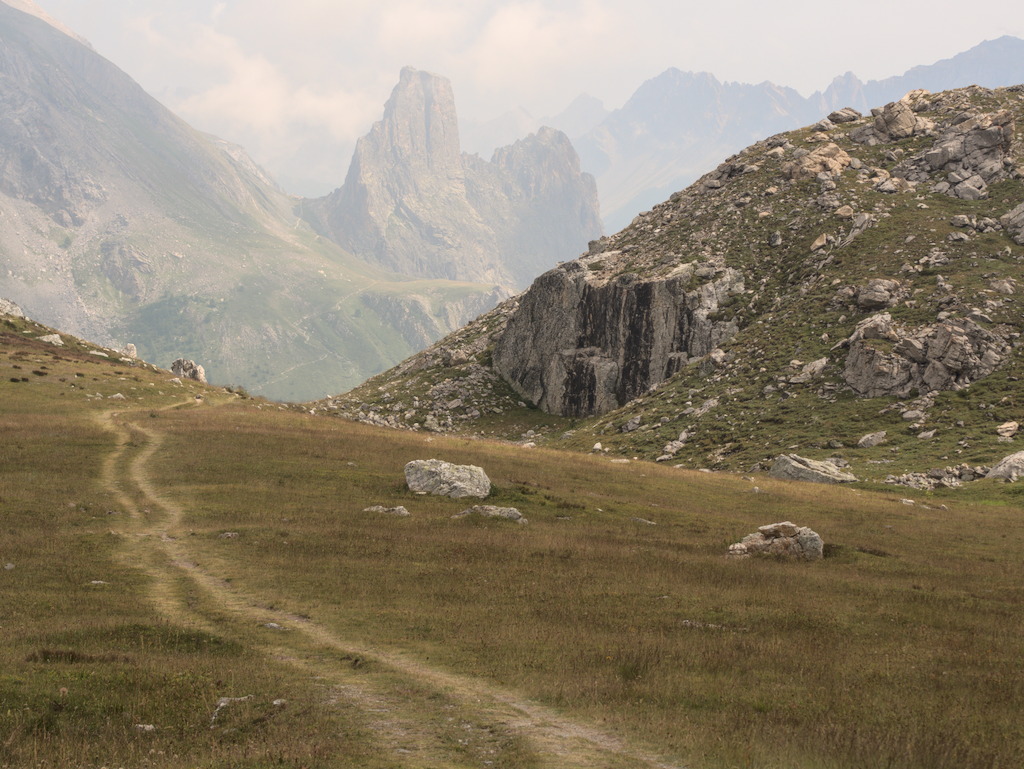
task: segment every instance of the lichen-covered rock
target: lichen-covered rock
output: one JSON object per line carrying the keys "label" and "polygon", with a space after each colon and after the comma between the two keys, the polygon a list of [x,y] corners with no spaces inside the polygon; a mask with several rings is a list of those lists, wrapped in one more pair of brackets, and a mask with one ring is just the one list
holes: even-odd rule
{"label": "lichen-covered rock", "polygon": [[754,555],[761,555],[812,561],[823,559],[824,545],[821,536],[807,527],[799,527],[787,521],[759,527],[758,532],[746,536],[741,541],[730,546],[728,555],[732,557],[748,557]]}
{"label": "lichen-covered rock", "polygon": [[[727,299],[744,291],[743,280],[738,270],[686,263],[664,278],[640,280],[628,272],[611,278],[590,269],[590,263],[581,260],[563,265],[540,276],[521,298],[494,350],[494,367],[519,393],[545,411],[566,416],[584,416],[604,413],[632,400],[674,374],[691,359],[706,356],[738,331],[735,321],[714,315]],[[617,257],[617,253],[589,257],[596,264]]]}
{"label": "lichen-covered rock", "polygon": [[773,463],[769,471],[769,476],[782,479],[831,484],[856,482],[857,478],[851,474],[844,472],[832,462],[814,460],[792,454],[778,456]]}
{"label": "lichen-covered rock", "polygon": [[410,461],[405,467],[405,475],[408,486],[413,492],[457,498],[468,497],[486,498],[489,494],[491,486],[490,480],[482,468],[470,465],[457,465],[435,459]]}
{"label": "lichen-covered rock", "polygon": [[487,505],[476,505],[452,516],[452,518],[460,518],[474,516],[503,519],[513,521],[519,524],[526,524],[529,522],[518,509],[509,507],[502,507]]}

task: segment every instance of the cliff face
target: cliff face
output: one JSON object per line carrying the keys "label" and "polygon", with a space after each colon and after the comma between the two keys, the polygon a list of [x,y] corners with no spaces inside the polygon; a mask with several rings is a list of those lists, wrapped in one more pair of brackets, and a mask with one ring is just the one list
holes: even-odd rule
{"label": "cliff face", "polygon": [[743,279],[736,270],[708,265],[687,265],[664,279],[643,280],[628,272],[611,279],[592,276],[588,266],[620,254],[604,254],[569,263],[544,274],[523,297],[494,349],[494,367],[518,392],[547,412],[576,417],[604,413],[629,402],[676,373],[690,359],[706,355],[734,335],[738,327],[729,319],[716,315],[729,298],[744,293]]}
{"label": "cliff face", "polygon": [[578,158],[566,136],[548,128],[497,152],[491,162],[461,152],[454,98],[449,80],[406,67],[385,108],[383,118],[359,141],[343,186],[325,198],[307,202],[301,210],[319,232],[346,248],[389,270],[418,276],[494,283],[511,288],[522,288],[539,273],[569,255],[578,254],[601,230],[594,179],[580,171]]}

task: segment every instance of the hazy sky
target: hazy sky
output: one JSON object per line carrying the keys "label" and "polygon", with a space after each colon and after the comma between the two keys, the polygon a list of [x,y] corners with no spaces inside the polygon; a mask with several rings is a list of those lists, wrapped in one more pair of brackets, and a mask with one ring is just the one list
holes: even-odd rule
{"label": "hazy sky", "polygon": [[536,116],[557,113],[583,91],[616,108],[643,82],[670,67],[714,73],[719,79],[757,83],[768,80],[809,93],[827,86],[834,76],[851,70],[865,80],[900,74],[916,64],[928,64],[1005,34],[1024,37],[1024,7],[1019,0],[992,0],[968,12],[962,0],[863,0],[842,4],[821,0],[701,0],[197,0],[35,0],[38,6],[92,42],[96,50],[126,71],[156,97],[196,127],[241,144],[291,191],[321,195],[342,182],[353,143],[377,118],[404,64],[450,77],[461,117],[482,122],[520,105]]}

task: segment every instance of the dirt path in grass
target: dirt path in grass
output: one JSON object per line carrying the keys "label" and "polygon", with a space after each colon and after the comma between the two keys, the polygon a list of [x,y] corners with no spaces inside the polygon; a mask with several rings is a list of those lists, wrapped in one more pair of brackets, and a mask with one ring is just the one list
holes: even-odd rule
{"label": "dirt path in grass", "polygon": [[148,470],[159,455],[164,436],[153,426],[141,424],[142,412],[110,413],[102,415],[103,424],[117,435],[117,446],[104,464],[103,481],[126,509],[125,556],[151,576],[151,601],[170,621],[223,634],[244,634],[246,643],[255,643],[267,654],[302,670],[328,687],[328,696],[354,706],[378,738],[382,750],[402,767],[532,767],[556,769],[677,769],[681,767],[588,724],[577,721],[486,681],[440,669],[398,650],[364,646],[339,637],[331,629],[310,620],[275,609],[201,568],[189,550],[187,532],[183,531],[186,508],[157,489]]}

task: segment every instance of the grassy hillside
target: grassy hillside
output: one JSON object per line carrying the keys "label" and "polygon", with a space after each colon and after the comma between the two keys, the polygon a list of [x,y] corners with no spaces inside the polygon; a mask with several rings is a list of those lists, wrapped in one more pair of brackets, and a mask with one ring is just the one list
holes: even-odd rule
{"label": "grassy hillside", "polygon": [[[681,470],[645,462],[617,464],[604,457],[391,430],[321,417],[199,385],[175,384],[167,372],[100,356],[68,336],[62,349],[35,340],[49,329],[13,319],[0,321],[0,500],[1,538],[0,766],[323,767],[1010,767],[1024,762],[1024,669],[1023,517],[1014,487],[982,483],[942,508],[918,495],[792,484]],[[490,503],[519,507],[530,524],[451,518],[466,502],[411,494],[401,472],[408,460],[431,457],[483,466],[495,484]],[[790,519],[823,535],[829,557],[815,564],[724,558],[728,545],[765,523]],[[403,519],[363,511],[370,505],[400,505],[412,513]]]}

